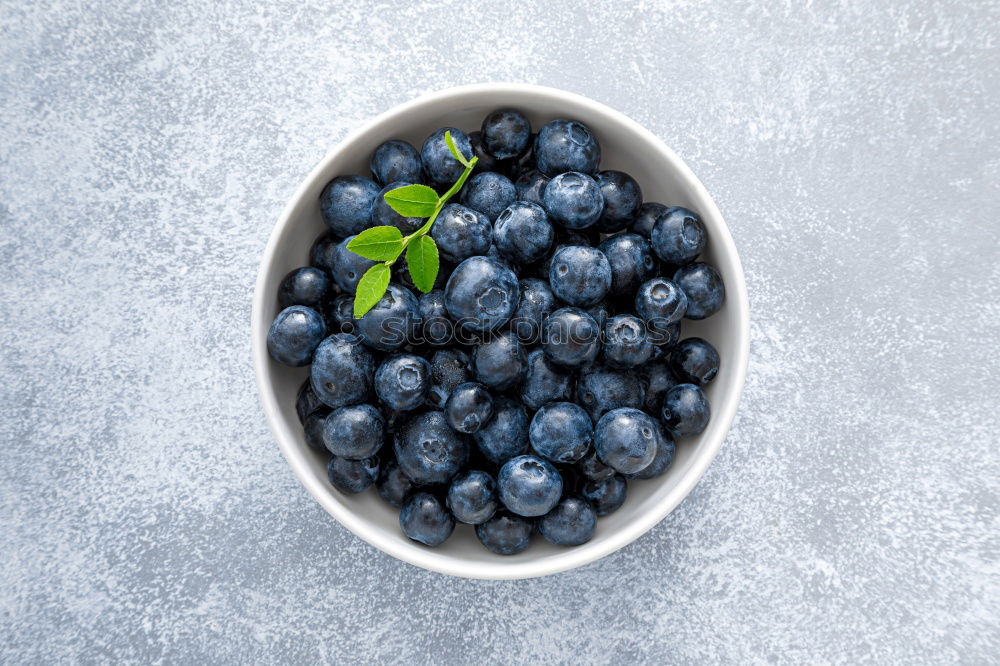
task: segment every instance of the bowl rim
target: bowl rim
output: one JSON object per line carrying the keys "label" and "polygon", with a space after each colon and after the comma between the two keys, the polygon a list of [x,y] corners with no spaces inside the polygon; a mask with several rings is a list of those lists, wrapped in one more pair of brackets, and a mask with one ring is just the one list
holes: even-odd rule
{"label": "bowl rim", "polygon": [[[656,135],[621,112],[579,94],[545,86],[517,83],[486,83],[450,87],[425,94],[391,108],[353,129],[331,148],[300,184],[288,201],[271,232],[258,268],[251,313],[251,345],[257,391],[270,429],[294,474],[318,503],[340,523],[364,541],[398,559],[422,568],[458,577],[498,580],[530,578],[566,571],[597,560],[618,550],[647,532],[669,514],[691,491],[707,470],[729,433],[743,393],[749,358],[749,304],[743,267],[729,228],[708,191],[683,160]],[[553,558],[486,565],[387,539],[359,515],[334,501],[328,489],[304,471],[306,463],[292,434],[283,424],[277,400],[270,388],[272,382],[266,347],[266,333],[271,323],[264,319],[267,297],[264,287],[274,262],[282,232],[291,222],[294,211],[314,182],[326,171],[329,164],[358,139],[376,127],[423,105],[444,103],[471,95],[495,94],[534,95],[567,102],[630,129],[661,154],[679,173],[682,186],[695,192],[708,203],[708,214],[719,221],[720,229],[712,231],[712,240],[728,263],[736,280],[726,284],[727,300],[736,310],[736,357],[730,360],[735,374],[721,402],[721,409],[713,409],[713,421],[722,425],[714,439],[701,442],[689,468],[669,494],[654,509],[641,514],[606,539],[571,548]]]}

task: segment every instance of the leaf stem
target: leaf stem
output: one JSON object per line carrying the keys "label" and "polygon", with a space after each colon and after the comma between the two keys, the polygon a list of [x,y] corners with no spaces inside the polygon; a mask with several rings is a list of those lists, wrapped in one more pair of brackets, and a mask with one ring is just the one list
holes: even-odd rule
{"label": "leaf stem", "polygon": [[[417,230],[403,239],[403,250],[405,251],[409,244],[418,237],[424,235],[430,231],[437,217],[443,208],[447,203],[464,185],[478,161],[478,157],[473,157],[467,164],[463,172],[457,181],[440,197],[432,215],[428,217],[427,221]],[[390,266],[393,262],[391,261],[386,263]]]}

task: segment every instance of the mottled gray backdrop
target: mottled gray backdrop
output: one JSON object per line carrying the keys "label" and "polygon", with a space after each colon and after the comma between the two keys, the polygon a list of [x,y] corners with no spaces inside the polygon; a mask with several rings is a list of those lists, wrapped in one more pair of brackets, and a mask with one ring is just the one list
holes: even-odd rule
{"label": "mottled gray backdrop", "polygon": [[[920,662],[996,663],[1000,645],[1000,522],[998,516],[1000,410],[1000,5],[996,2],[539,2],[329,2],[40,2],[0,1],[0,661],[331,662],[347,663]],[[295,187],[330,147],[367,118],[422,93],[456,84],[502,80],[541,83],[589,95],[634,117],[671,145],[704,181],[727,218],[746,268],[753,322],[749,376],[739,415],[719,457],[693,493],[651,533],[603,561],[546,579],[493,583],[453,579],[405,565],[363,543],[328,517],[296,481],[269,433],[255,393],[248,336],[251,297],[258,262],[273,224]]]}

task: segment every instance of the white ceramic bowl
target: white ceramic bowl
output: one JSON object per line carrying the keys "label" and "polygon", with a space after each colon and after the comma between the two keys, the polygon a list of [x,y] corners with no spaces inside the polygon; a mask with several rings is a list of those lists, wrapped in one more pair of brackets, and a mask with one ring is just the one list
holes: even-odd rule
{"label": "white ceramic bowl", "polygon": [[[312,496],[335,518],[365,541],[405,562],[450,575],[489,579],[527,578],[567,570],[593,561],[627,545],[663,519],[692,489],[716,455],[732,424],[744,383],[748,358],[749,322],[746,288],[739,256],[719,210],[694,174],[661,140],[621,113],[581,96],[546,87],[512,84],[489,84],[457,87],[429,94],[389,110],[351,133],[316,166],[292,197],[272,233],[261,263],[254,296],[252,323],[253,358],[261,400],[271,428],[288,463]],[[391,138],[404,138],[419,148],[425,136],[445,125],[473,131],[490,110],[510,106],[525,112],[535,128],[554,118],[580,119],[594,131],[602,147],[601,169],[620,169],[633,175],[642,187],[645,200],[686,206],[700,213],[710,236],[704,258],[719,269],[728,290],[722,311],[702,322],[683,321],[683,337],[697,335],[710,341],[721,354],[721,371],[706,391],[713,409],[710,424],[699,437],[680,440],[672,469],[659,479],[629,483],[627,503],[614,514],[600,519],[592,541],[571,549],[552,546],[537,536],[527,551],[508,557],[492,554],[478,543],[472,527],[460,524],[446,544],[432,550],[406,538],[399,528],[398,511],[382,501],[372,489],[355,496],[342,495],[327,483],[325,458],[307,447],[294,407],[297,390],[308,374],[307,369],[286,367],[271,361],[266,350],[266,333],[277,310],[276,291],[285,273],[308,262],[310,246],[325,228],[318,207],[319,194],[327,182],[339,174],[369,174],[369,156],[380,143]]]}

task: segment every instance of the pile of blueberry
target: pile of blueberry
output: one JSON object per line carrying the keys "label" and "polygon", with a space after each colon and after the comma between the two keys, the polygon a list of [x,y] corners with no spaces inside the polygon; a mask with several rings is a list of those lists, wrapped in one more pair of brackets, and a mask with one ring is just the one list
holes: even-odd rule
{"label": "pile of blueberry", "polygon": [[[279,312],[267,336],[271,358],[288,366],[312,366],[295,404],[309,446],[329,454],[328,479],[342,493],[359,493],[374,484],[381,498],[400,510],[401,530],[413,540],[435,547],[450,537],[457,522],[472,524],[483,546],[507,556],[527,548],[536,529],[554,545],[579,545],[591,539],[598,518],[616,511],[625,501],[628,481],[658,478],[672,465],[677,438],[702,432],[709,421],[709,405],[701,388],[717,375],[720,358],[713,346],[696,336],[679,341],[681,319],[704,319],[721,309],[724,284],[715,267],[697,260],[707,242],[705,227],[695,211],[643,201],[639,184],[625,172],[598,170],[602,150],[594,134],[580,121],[552,120],[533,134],[528,118],[512,109],[489,113],[476,133],[446,127],[429,136],[419,151],[403,140],[386,141],[371,156],[372,177],[338,176],[325,187],[319,206],[328,229],[312,247],[310,266],[291,271],[279,286]],[[443,192],[464,172],[445,145],[445,129],[466,158],[479,157],[456,202],[445,205],[430,231],[442,258],[434,290],[421,295],[400,265],[380,302],[359,320],[353,319],[353,298],[360,278],[374,263],[346,249],[353,236],[372,226],[391,225],[411,234],[424,220],[402,217],[384,202],[385,192],[419,182]]]}

